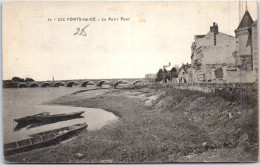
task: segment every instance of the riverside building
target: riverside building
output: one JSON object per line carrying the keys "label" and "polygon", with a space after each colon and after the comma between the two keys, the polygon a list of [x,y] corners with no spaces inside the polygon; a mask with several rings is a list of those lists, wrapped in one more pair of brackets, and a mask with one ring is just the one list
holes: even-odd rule
{"label": "riverside building", "polygon": [[258,81],[258,67],[257,26],[257,21],[253,21],[247,9],[235,32],[235,37],[219,32],[218,26],[215,22],[210,28],[210,31],[204,35],[194,35],[194,41],[191,47],[191,76],[192,82],[210,82],[243,83],[249,83]]}
{"label": "riverside building", "polygon": [[232,54],[236,49],[236,38],[227,34],[219,32],[219,28],[217,24],[213,22],[213,26],[210,27],[210,31],[204,35],[195,35],[194,38],[195,41],[192,43],[191,50],[192,53],[191,56],[192,82],[216,82],[223,81],[223,64],[230,66],[234,66],[234,59]]}

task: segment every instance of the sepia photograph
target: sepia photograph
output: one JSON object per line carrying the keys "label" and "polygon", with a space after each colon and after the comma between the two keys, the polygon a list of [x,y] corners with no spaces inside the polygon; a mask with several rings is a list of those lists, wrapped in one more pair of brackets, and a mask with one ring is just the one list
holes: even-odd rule
{"label": "sepia photograph", "polygon": [[258,103],[258,44],[257,1],[134,1],[38,1],[4,0],[2,4],[2,114],[3,159],[4,163],[144,163],[247,162],[259,162]]}

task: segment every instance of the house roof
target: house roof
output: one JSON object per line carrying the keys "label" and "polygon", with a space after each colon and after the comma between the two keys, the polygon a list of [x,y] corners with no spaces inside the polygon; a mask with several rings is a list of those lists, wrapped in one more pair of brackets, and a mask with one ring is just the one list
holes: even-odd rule
{"label": "house roof", "polygon": [[[210,40],[211,40],[213,39],[209,36],[213,36],[214,33],[209,31],[205,36],[204,34],[204,37],[199,40],[199,41],[195,43],[197,48],[202,47],[200,46],[205,46],[210,45],[209,39]],[[235,39],[235,37],[228,34],[222,33],[223,32],[218,32],[218,34],[216,35],[221,36],[227,36],[232,38]]]}
{"label": "house roof", "polygon": [[191,67],[191,64],[185,64],[187,65],[183,64],[182,63],[181,69],[180,67],[179,72],[180,72],[182,68],[186,74],[187,73],[187,69]]}
{"label": "house roof", "polygon": [[243,28],[246,27],[250,27],[254,22],[251,17],[251,16],[247,10],[246,11],[237,29]]}

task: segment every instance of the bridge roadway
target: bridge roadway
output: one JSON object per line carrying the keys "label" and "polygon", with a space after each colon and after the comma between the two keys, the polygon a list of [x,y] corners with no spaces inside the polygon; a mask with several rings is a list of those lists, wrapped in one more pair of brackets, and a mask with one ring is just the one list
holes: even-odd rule
{"label": "bridge roadway", "polygon": [[135,78],[129,79],[130,78],[126,79],[88,79],[70,80],[66,80],[48,81],[43,81],[25,82],[19,82],[15,85],[19,88],[34,87],[57,87],[61,86],[70,87],[76,86],[85,87],[88,85],[94,85],[98,87],[102,87],[103,84],[108,84],[114,87],[116,87],[120,84],[124,84],[135,85],[139,83],[143,83],[144,84],[149,83],[143,78]]}

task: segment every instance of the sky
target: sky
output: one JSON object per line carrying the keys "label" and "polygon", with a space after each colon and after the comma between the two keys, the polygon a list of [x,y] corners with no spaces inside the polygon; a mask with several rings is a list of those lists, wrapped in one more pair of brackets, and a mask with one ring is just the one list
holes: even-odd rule
{"label": "sky", "polygon": [[[205,34],[209,32],[209,29],[215,21],[218,24],[220,32],[234,36],[234,30],[238,27],[239,21],[239,3],[234,1],[230,2],[160,2],[52,2],[4,2],[2,10],[3,48],[3,79],[6,80],[16,76],[23,78],[29,77],[39,81],[46,80],[51,80],[53,76],[57,80],[82,79],[129,78],[142,78],[148,73],[155,73],[163,66],[171,62],[169,69],[176,64],[190,63],[191,49],[191,45],[194,40],[194,35]],[[257,19],[257,2],[247,2],[248,9],[254,21]],[[95,21],[71,21],[70,18],[92,18],[95,17]],[[246,6],[244,2],[243,7],[244,13]],[[84,33],[80,33],[85,26]],[[110,18],[118,18],[118,20],[112,19],[108,20]],[[102,22],[102,18],[106,20]]]}

